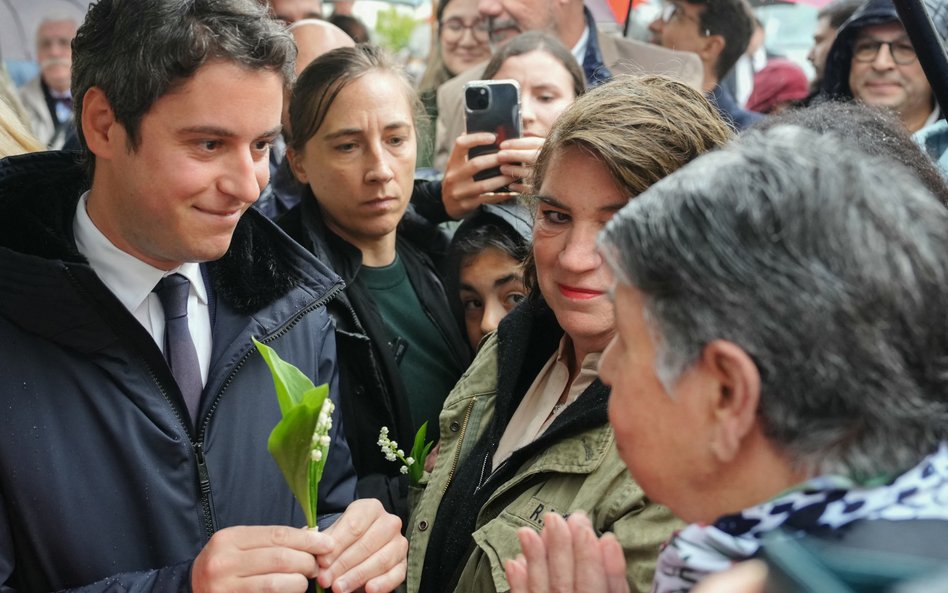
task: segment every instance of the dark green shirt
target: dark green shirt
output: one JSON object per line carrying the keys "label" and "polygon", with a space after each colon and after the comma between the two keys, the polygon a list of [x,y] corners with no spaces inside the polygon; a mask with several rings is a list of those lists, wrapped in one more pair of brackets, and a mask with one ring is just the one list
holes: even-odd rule
{"label": "dark green shirt", "polygon": [[[449,344],[423,308],[407,275],[406,270],[398,255],[390,266],[376,268],[362,265],[358,274],[374,301],[389,332],[389,346],[395,354],[401,376],[406,388],[414,430],[418,429],[424,421],[428,421],[428,441],[437,435],[438,419],[443,403],[456,381],[456,372],[452,370]],[[399,443],[406,451],[411,448],[411,443]]]}

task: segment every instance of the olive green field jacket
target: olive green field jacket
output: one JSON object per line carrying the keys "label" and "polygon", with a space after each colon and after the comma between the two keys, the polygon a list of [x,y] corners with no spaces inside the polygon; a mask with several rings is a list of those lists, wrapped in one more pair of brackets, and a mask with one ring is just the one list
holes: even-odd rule
{"label": "olive green field jacket", "polygon": [[[618,454],[612,429],[606,424],[577,433],[542,450],[522,464],[513,477],[500,486],[480,509],[473,535],[474,547],[461,572],[455,591],[485,593],[509,591],[503,563],[521,552],[516,530],[526,525],[540,531],[544,512],[555,512],[565,515],[580,510],[587,513],[597,533],[612,532],[625,549],[628,579],[632,591],[649,592],[660,546],[683,524],[664,507],[650,501],[631,477]],[[406,531],[409,538],[407,593],[417,593],[430,535],[434,529],[451,529],[450,525],[434,525],[442,498],[457,468],[490,425],[497,398],[498,342],[495,334],[486,339],[473,363],[447,398],[440,416],[441,447],[433,471],[413,494],[414,508]]]}

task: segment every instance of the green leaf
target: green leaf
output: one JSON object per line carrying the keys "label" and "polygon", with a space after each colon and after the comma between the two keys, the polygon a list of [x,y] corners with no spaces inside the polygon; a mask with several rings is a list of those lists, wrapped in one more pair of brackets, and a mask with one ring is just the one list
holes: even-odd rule
{"label": "green leaf", "polygon": [[417,485],[423,476],[425,460],[434,444],[433,442],[426,442],[427,428],[428,421],[424,422],[416,433],[410,455],[415,462],[408,468],[409,474],[409,482],[413,485]]}
{"label": "green leaf", "polygon": [[270,369],[282,416],[282,420],[273,429],[268,439],[268,449],[281,471],[289,487],[304,510],[308,527],[316,527],[318,484],[328,453],[328,446],[321,450],[322,458],[319,462],[312,459],[314,433],[318,422],[320,412],[329,394],[328,385],[315,386],[309,378],[293,365],[282,360],[274,350],[253,339],[255,345]]}
{"label": "green leaf", "polygon": [[320,407],[313,407],[304,404],[293,407],[276,426],[271,433],[268,442],[268,450],[281,470],[288,485],[304,510],[308,526],[315,526],[316,517],[312,516],[308,471],[311,447],[311,442]]}
{"label": "green leaf", "polygon": [[415,454],[423,452],[427,430],[428,421],[425,421],[421,426],[416,433],[411,451],[411,456],[416,459]]}
{"label": "green leaf", "polygon": [[300,404],[315,408],[317,412],[320,410],[326,397],[328,397],[329,391],[327,383],[312,388],[303,393],[300,397]]}
{"label": "green leaf", "polygon": [[314,385],[309,378],[293,365],[282,360],[273,349],[252,338],[253,342],[263,357],[271,371],[282,415],[285,417],[293,406],[300,403],[303,396],[314,389]]}

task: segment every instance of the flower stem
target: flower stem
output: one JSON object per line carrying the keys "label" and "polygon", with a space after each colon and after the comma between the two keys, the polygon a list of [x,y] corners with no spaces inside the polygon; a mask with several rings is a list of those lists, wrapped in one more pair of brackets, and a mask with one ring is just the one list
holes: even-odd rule
{"label": "flower stem", "polygon": [[319,462],[311,460],[308,463],[307,472],[309,495],[309,511],[307,514],[309,523],[308,527],[311,529],[318,529],[317,522],[317,505],[318,483],[319,479],[318,472],[318,467]]}

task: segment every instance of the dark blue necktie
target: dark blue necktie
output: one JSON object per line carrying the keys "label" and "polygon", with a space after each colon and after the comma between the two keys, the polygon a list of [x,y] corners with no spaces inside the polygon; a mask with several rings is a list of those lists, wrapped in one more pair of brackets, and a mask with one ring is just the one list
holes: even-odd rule
{"label": "dark blue necktie", "polygon": [[179,274],[172,274],[162,279],[153,290],[161,301],[166,321],[165,330],[164,350],[165,356],[182,394],[192,421],[196,422],[199,404],[203,389],[203,383],[196,350],[188,326],[187,306],[190,283],[187,278]]}

